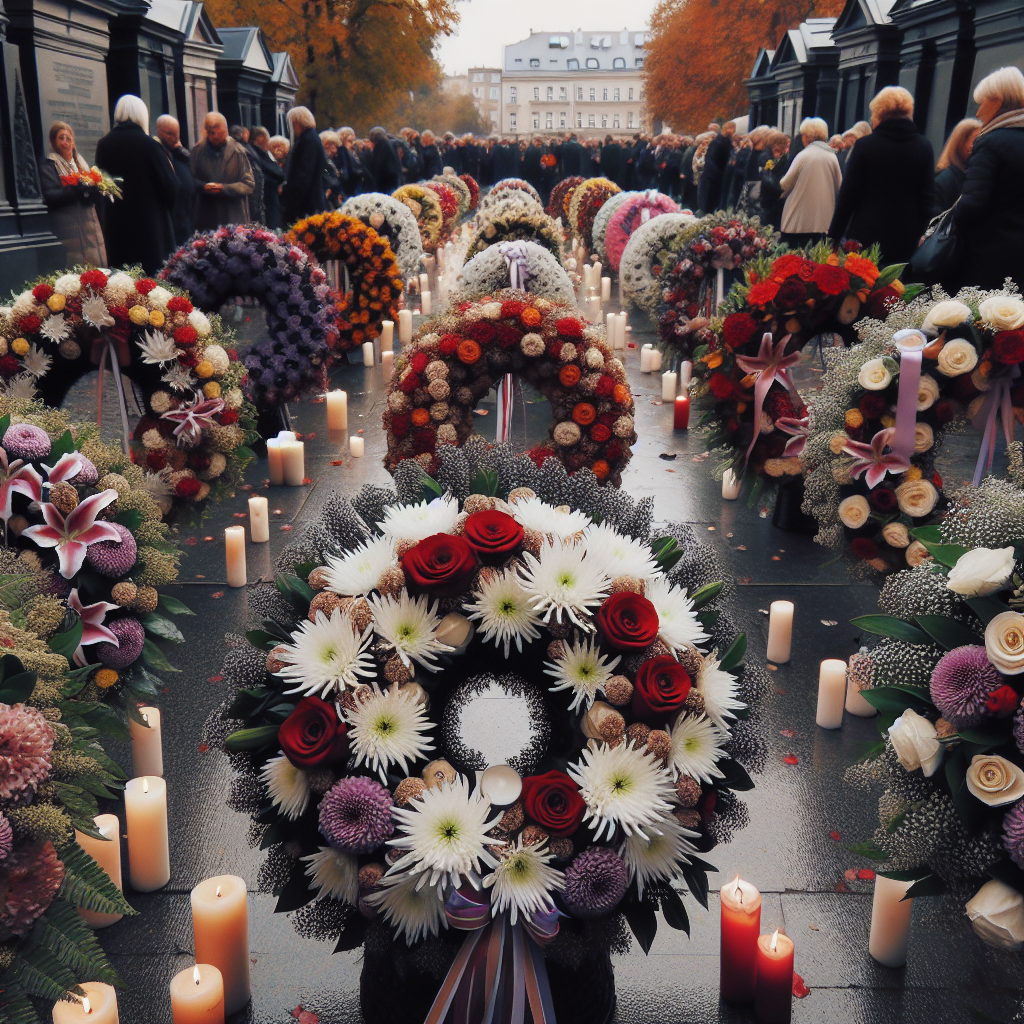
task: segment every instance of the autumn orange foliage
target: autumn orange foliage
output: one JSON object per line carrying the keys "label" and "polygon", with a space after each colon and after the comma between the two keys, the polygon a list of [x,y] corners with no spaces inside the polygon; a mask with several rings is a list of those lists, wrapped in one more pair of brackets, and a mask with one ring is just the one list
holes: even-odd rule
{"label": "autumn orange foliage", "polygon": [[678,130],[701,129],[713,118],[745,114],[748,102],[743,82],[749,76],[760,47],[775,48],[785,31],[808,17],[839,16],[845,0],[660,0],[652,15],[645,67],[647,105],[652,119],[660,118]]}

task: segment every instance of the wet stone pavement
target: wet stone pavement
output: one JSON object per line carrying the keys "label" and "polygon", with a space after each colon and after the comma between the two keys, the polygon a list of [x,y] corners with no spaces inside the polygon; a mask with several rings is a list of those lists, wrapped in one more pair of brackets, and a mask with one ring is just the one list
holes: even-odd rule
{"label": "wet stone pavement", "polygon": [[[748,635],[748,658],[764,660],[768,602],[783,597],[796,603],[793,659],[770,673],[771,687],[756,705],[744,733],[744,758],[757,787],[742,795],[724,839],[707,857],[716,866],[708,912],[686,896],[692,936],[662,926],[648,956],[636,946],[613,959],[617,1005],[613,1020],[625,1024],[704,1024],[753,1021],[753,1010],[720,1004],[718,993],[719,884],[740,872],[764,893],[763,930],[783,921],[796,946],[796,966],[810,993],[792,1004],[794,1022],[925,1023],[1011,1018],[1021,1007],[1024,958],[991,949],[973,935],[958,898],[917,899],[906,969],[882,968],[867,955],[872,883],[855,876],[872,865],[849,852],[845,845],[869,839],[877,821],[874,797],[844,783],[843,772],[877,737],[874,721],[847,716],[840,731],[815,728],[817,664],[825,657],[847,658],[861,643],[849,619],[875,609],[877,587],[851,581],[843,564],[803,535],[774,528],[766,503],[723,502],[699,431],[673,432],[671,410],[660,403],[660,374],[641,375],[637,350],[629,351],[627,362],[636,401],[639,439],[622,485],[635,495],[654,495],[656,521],[687,521],[719,549],[736,585],[731,613]],[[119,996],[123,1024],[170,1023],[169,978],[193,961],[189,890],[206,876],[234,872],[249,881],[253,1000],[232,1022],[286,1022],[301,1005],[323,1024],[359,1023],[361,951],[332,954],[333,942],[298,936],[291,915],[274,915],[275,897],[257,893],[256,879],[266,854],[249,846],[249,817],[227,807],[232,771],[224,754],[202,746],[202,723],[227,694],[220,673],[225,633],[245,630],[246,593],[225,586],[223,529],[240,521],[249,492],[239,490],[234,499],[212,508],[200,527],[178,530],[184,554],[179,585],[167,589],[197,613],[178,620],[187,642],[171,653],[180,669],[161,696],[165,773],[169,791],[172,878],[165,890],[152,894],[125,893],[140,913],[98,933],[127,987]],[[367,456],[355,460],[327,438],[325,406],[309,398],[290,407],[295,429],[305,435],[308,487],[267,489],[265,459],[251,466],[246,481],[271,498],[271,543],[247,546],[249,581],[270,577],[272,557],[315,515],[333,489],[353,493],[366,482],[385,483],[381,371],[356,365],[336,366],[331,384],[349,392],[350,432],[363,431]],[[540,403],[517,408],[513,437],[535,443],[546,430],[546,407]],[[72,398],[77,416],[92,416],[94,392],[80,388]],[[251,337],[262,328],[260,311],[247,309],[238,333]],[[650,340],[650,326],[631,315],[635,344]],[[477,420],[480,433],[493,432],[493,415]],[[117,431],[112,407],[105,415],[104,433]],[[130,768],[127,749],[114,752]]]}

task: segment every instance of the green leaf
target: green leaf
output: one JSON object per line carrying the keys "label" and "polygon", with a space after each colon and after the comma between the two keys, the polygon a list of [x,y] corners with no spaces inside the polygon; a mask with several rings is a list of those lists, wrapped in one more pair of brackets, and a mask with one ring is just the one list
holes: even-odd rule
{"label": "green leaf", "polygon": [[907,263],[896,263],[888,266],[882,269],[871,290],[879,290],[891,284],[898,279],[906,268]]}
{"label": "green leaf", "polygon": [[60,457],[75,451],[74,442],[70,430],[66,430],[57,440],[52,443],[50,454],[51,464],[55,464]]}
{"label": "green leaf", "polygon": [[295,575],[307,583],[310,575],[318,566],[318,563],[314,561],[308,561],[299,564],[294,567]]}
{"label": "green leaf", "polygon": [[317,890],[310,887],[310,878],[306,875],[304,866],[300,862],[293,870],[291,876],[280,891],[274,913],[285,913],[299,909],[309,903],[316,898]]}
{"label": "green leaf", "polygon": [[673,537],[667,536],[655,540],[651,546],[655,561],[661,570],[667,573],[679,562],[684,552]]}
{"label": "green leaf", "polygon": [[247,630],[245,634],[248,641],[255,647],[269,651],[281,643],[279,638],[263,630]]}
{"label": "green leaf", "polygon": [[974,646],[983,645],[984,641],[980,636],[958,621],[950,617],[941,615],[919,615],[914,618],[920,627],[941,646],[951,650],[957,647],[970,645]]}
{"label": "green leaf", "polygon": [[11,969],[19,982],[30,995],[52,1002],[62,999],[77,983],[75,975],[66,967],[47,949],[40,947],[32,949],[24,949],[16,956]]}
{"label": "green leaf", "polygon": [[43,946],[48,950],[77,977],[100,981],[115,985],[123,985],[122,981],[110,965],[92,930],[84,922],[77,910],[65,900],[59,899],[52,902],[46,913],[37,921],[28,940],[30,946]]}
{"label": "green leaf", "polygon": [[694,864],[683,864],[683,877],[692,896],[707,910],[708,906],[708,900],[709,886],[706,872]]}
{"label": "green leaf", "polygon": [[968,548],[958,545],[940,544],[922,541],[922,542],[929,552],[937,562],[949,568],[955,566],[960,557],[967,552]]}
{"label": "green leaf", "polygon": [[20,659],[13,655],[4,655],[0,662],[0,703],[10,704],[23,703],[28,700],[35,687],[37,676],[35,672],[26,671]]}
{"label": "green leaf", "polygon": [[176,625],[168,619],[155,612],[151,612],[140,616],[140,620],[147,631],[161,638],[177,643],[184,642],[185,638]]}
{"label": "green leaf", "polygon": [[845,846],[847,850],[855,854],[869,859],[881,861],[882,860],[889,860],[890,854],[886,851],[869,842],[861,843],[849,844]]}
{"label": "green leaf", "polygon": [[965,602],[986,626],[995,616],[1008,610],[1007,604],[993,596],[985,596],[966,600]]}
{"label": "green leaf", "polygon": [[314,592],[305,581],[289,574],[275,573],[275,584],[284,599],[303,615],[307,614],[311,603],[314,597]]}
{"label": "green leaf", "polygon": [[696,617],[703,627],[708,633],[712,632],[721,614],[720,609],[705,609],[697,613]]}
{"label": "green leaf", "polygon": [[625,907],[624,914],[633,934],[644,953],[648,954],[657,933],[657,921],[655,905],[648,898],[638,902],[632,902]]}
{"label": "green leaf", "polygon": [[136,509],[126,509],[118,512],[114,520],[125,527],[134,534],[138,529],[142,522],[142,515],[140,511]]}
{"label": "green leaf", "polygon": [[72,842],[63,847],[59,855],[64,864],[65,872],[59,894],[76,907],[101,913],[133,915],[137,913],[126,901],[105,871],[99,866],[95,860],[76,843]]}
{"label": "green leaf", "polygon": [[975,832],[982,820],[983,806],[970,792],[966,784],[966,776],[968,761],[965,751],[962,746],[950,753],[942,767],[955,807],[963,825],[970,832]]}
{"label": "green leaf", "polygon": [[1006,719],[1003,727],[996,726],[988,729],[980,728],[958,730],[958,736],[968,743],[976,746],[981,749],[972,752],[972,754],[981,753],[998,747],[1010,741],[1012,736],[1012,720]]}
{"label": "green leaf", "polygon": [[721,660],[720,667],[723,671],[728,671],[741,664],[745,656],[747,641],[744,633],[739,633]]}
{"label": "green leaf", "polygon": [[1004,857],[988,868],[988,874],[1019,892],[1024,893],[1024,871]]}
{"label": "green leaf", "polygon": [[0,439],[2,439],[4,435],[9,428],[11,419],[11,415],[8,413],[3,416],[0,420]]}
{"label": "green leaf", "polygon": [[716,780],[717,784],[723,787],[737,791],[748,791],[754,789],[754,784],[749,775],[740,763],[733,758],[724,758],[719,761],[717,766],[723,774],[723,778]]}
{"label": "green leaf", "polygon": [[438,497],[441,497],[443,492],[439,484],[423,470],[423,468],[417,464],[419,471],[419,476],[418,481],[420,486],[421,496],[421,500],[428,502]]}
{"label": "green leaf", "polygon": [[263,749],[274,744],[277,738],[279,727],[275,725],[268,725],[239,730],[225,739],[225,749],[229,752],[251,751]]}
{"label": "green leaf", "polygon": [[932,706],[924,697],[899,687],[876,687],[861,689],[862,696],[874,707],[880,711],[892,711],[898,716],[909,708],[917,711],[926,710]]}
{"label": "green leaf", "polygon": [[177,673],[181,671],[170,663],[162,652],[152,640],[146,637],[143,647],[142,658],[146,665],[158,671],[173,672]]}
{"label": "green leaf", "polygon": [[233,457],[241,463],[241,468],[244,468],[248,463],[256,458],[255,454],[251,449],[244,445],[238,445],[233,451]]}
{"label": "green leaf", "polygon": [[946,886],[939,877],[933,874],[930,874],[916,882],[909,888],[901,901],[918,897],[925,897],[939,895],[943,894],[947,891]]}
{"label": "green leaf", "polygon": [[720,594],[724,588],[724,582],[713,582],[701,587],[691,598],[694,610],[698,610],[702,608]]}
{"label": "green leaf", "polygon": [[672,888],[661,891],[659,901],[662,912],[668,925],[675,930],[683,931],[689,936],[690,930],[688,916],[680,895]]}
{"label": "green leaf", "polygon": [[49,639],[48,646],[53,652],[64,656],[70,665],[73,664],[74,654],[81,642],[84,628],[81,620],[76,618],[75,624],[70,629],[56,634]]}
{"label": "green leaf", "polygon": [[865,632],[902,640],[915,644],[927,644],[931,642],[929,636],[917,626],[895,617],[881,614],[868,614],[851,619],[850,624]]}
{"label": "green leaf", "polygon": [[368,924],[365,918],[358,914],[354,914],[347,918],[334,949],[335,953],[359,949],[365,938],[365,934]]}
{"label": "green leaf", "polygon": [[938,525],[930,525],[910,529],[909,532],[911,536],[925,544],[937,544],[941,543],[941,531]]}
{"label": "green leaf", "polygon": [[497,472],[486,468],[481,468],[477,473],[470,485],[470,493],[480,494],[487,496],[497,496],[499,480]]}
{"label": "green leaf", "polygon": [[161,593],[159,597],[159,606],[168,613],[174,615],[185,615],[194,616],[195,614],[189,607],[179,600],[167,594]]}

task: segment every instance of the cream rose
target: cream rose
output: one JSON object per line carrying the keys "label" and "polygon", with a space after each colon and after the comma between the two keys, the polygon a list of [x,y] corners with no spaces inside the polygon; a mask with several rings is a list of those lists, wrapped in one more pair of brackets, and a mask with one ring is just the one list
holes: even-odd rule
{"label": "cream rose", "polygon": [[918,387],[918,392],[917,407],[918,411],[924,411],[932,407],[939,398],[939,387],[934,378],[927,374],[921,377]]}
{"label": "cream rose", "polygon": [[998,549],[977,548],[962,555],[948,574],[947,588],[969,599],[989,595],[999,590],[1010,579],[1015,565],[1014,548],[1012,546]]}
{"label": "cream rose", "polygon": [[1006,759],[997,755],[979,755],[974,755],[966,776],[966,783],[971,794],[977,799],[989,806],[996,807],[1014,803],[1024,795],[1024,770]]}
{"label": "cream rose", "polygon": [[944,345],[938,354],[937,365],[939,372],[948,377],[958,376],[972,371],[978,363],[978,354],[973,344],[965,339],[957,338],[949,341]]}
{"label": "cream rose", "polygon": [[955,327],[971,319],[972,315],[970,308],[963,303],[953,300],[946,300],[935,304],[928,313],[921,329],[927,334],[938,334],[942,328]]}
{"label": "cream rose", "polygon": [[989,622],[985,632],[985,645],[987,658],[1001,673],[1008,675],[1016,675],[1024,673],[1024,615],[1010,610],[997,615]]}
{"label": "cream rose", "polygon": [[990,945],[1011,951],[1020,949],[1024,942],[1024,895],[1000,881],[994,879],[985,883],[966,905],[965,910],[977,935]]}
{"label": "cream rose", "polygon": [[861,528],[868,520],[870,515],[870,509],[867,499],[862,495],[851,495],[841,501],[838,507],[838,515],[844,526],[853,529]]}
{"label": "cream rose", "polygon": [[864,363],[858,375],[858,382],[863,389],[871,391],[878,391],[885,390],[891,382],[892,375],[881,358],[875,358]]}
{"label": "cream rose", "polygon": [[928,423],[922,422],[918,422],[915,427],[914,452],[920,454],[927,451],[933,447],[934,443],[934,432],[932,427]]}
{"label": "cream rose", "polygon": [[979,311],[982,321],[989,325],[996,331],[1016,330],[1024,325],[1024,299],[1014,295],[997,295],[984,300],[979,307]]}
{"label": "cream rose", "polygon": [[932,722],[908,708],[901,716],[897,718],[889,730],[889,737],[901,765],[909,772],[920,768],[925,777],[931,777],[941,764],[944,754],[944,750],[938,739],[936,727]]}
{"label": "cream rose", "polygon": [[898,506],[902,513],[913,518],[919,518],[930,514],[938,501],[938,492],[932,483],[923,479],[913,481],[909,481],[899,485],[895,490]]}
{"label": "cream rose", "polygon": [[895,521],[886,524],[883,528],[882,532],[882,536],[886,543],[895,548],[902,549],[906,548],[910,545],[911,541],[908,529],[904,524]]}
{"label": "cream rose", "polygon": [[911,569],[932,559],[933,557],[924,544],[919,541],[915,540],[906,548],[905,554],[905,558]]}

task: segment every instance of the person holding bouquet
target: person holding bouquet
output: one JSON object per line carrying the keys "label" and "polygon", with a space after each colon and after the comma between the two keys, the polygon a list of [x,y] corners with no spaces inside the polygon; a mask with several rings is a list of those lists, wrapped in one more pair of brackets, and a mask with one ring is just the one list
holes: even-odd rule
{"label": "person holding bouquet", "polygon": [[49,212],[53,232],[64,247],[67,267],[78,265],[105,266],[107,259],[104,241],[97,213],[97,206],[100,196],[98,172],[93,172],[77,151],[73,128],[65,122],[57,121],[50,126],[49,135],[51,151],[42,165],[40,176],[43,194]]}

